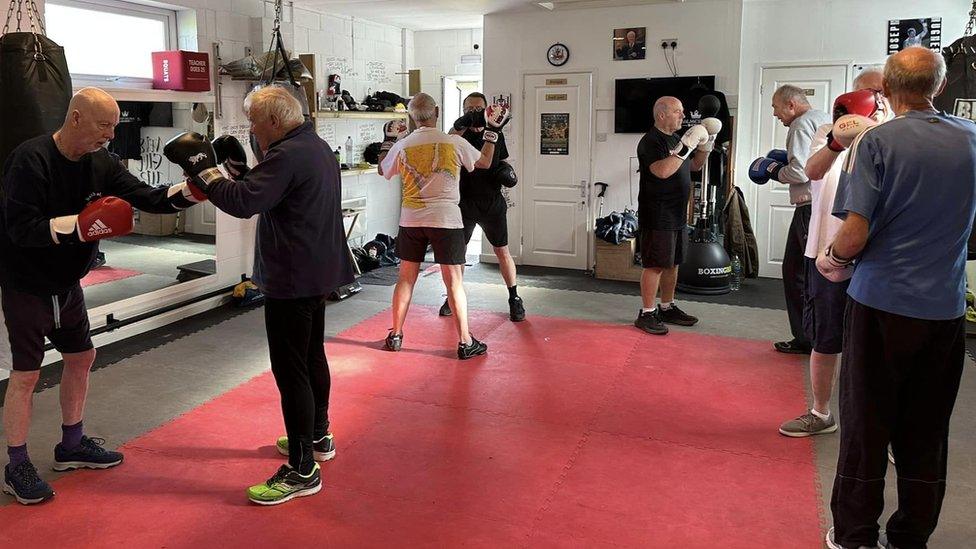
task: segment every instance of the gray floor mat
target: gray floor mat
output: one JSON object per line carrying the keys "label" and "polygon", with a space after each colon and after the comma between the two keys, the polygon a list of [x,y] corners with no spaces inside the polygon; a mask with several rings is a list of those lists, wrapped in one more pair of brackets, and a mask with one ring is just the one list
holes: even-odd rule
{"label": "gray floor mat", "polygon": [[126,244],[169,250],[173,251],[211,255],[215,255],[215,236],[209,235],[186,234],[166,236],[155,236],[136,234],[129,234],[112,240]]}

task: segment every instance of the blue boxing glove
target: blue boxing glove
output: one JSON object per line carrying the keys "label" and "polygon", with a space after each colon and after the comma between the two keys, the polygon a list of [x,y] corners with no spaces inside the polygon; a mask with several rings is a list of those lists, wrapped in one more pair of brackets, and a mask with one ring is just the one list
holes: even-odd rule
{"label": "blue boxing glove", "polygon": [[788,156],[786,151],[781,149],[773,149],[767,153],[766,157],[777,161],[784,165],[789,163]]}
{"label": "blue boxing glove", "polygon": [[783,168],[784,164],[772,158],[764,157],[753,161],[749,168],[748,173],[750,179],[755,183],[761,185],[765,184],[771,179],[778,181],[778,172]]}

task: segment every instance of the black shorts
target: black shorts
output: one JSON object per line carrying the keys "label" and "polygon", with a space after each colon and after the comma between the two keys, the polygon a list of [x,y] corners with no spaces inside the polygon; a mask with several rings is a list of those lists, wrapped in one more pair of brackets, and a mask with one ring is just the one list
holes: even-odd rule
{"label": "black shorts", "polygon": [[463,265],[465,261],[466,244],[464,238],[464,229],[456,229],[421,227],[406,227],[400,226],[396,242],[396,248],[397,254],[402,260],[420,263],[424,261],[428,244],[433,247],[435,262],[442,265]]}
{"label": "black shorts", "polygon": [[463,219],[465,238],[465,243],[470,242],[475,226],[480,225],[487,240],[495,247],[508,246],[507,213],[508,205],[503,195],[499,193],[492,197],[479,197],[462,199],[459,204]]}
{"label": "black shorts", "polygon": [[668,269],[681,264],[683,260],[683,255],[686,244],[686,232],[682,230],[666,230],[642,228],[639,231],[639,244],[642,264],[643,268],[657,268]]}
{"label": "black shorts", "polygon": [[0,293],[5,323],[10,343],[12,368],[16,371],[35,371],[40,369],[44,354],[45,336],[60,353],[78,353],[90,350],[93,346],[90,336],[90,326],[82,289],[79,285],[65,293],[52,296],[38,296],[5,288]]}
{"label": "black shorts", "polygon": [[843,343],[844,315],[848,298],[847,293],[850,280],[836,283],[824,278],[817,269],[814,259],[805,257],[805,284],[803,310],[803,326],[805,334],[816,352],[824,354],[841,354]]}

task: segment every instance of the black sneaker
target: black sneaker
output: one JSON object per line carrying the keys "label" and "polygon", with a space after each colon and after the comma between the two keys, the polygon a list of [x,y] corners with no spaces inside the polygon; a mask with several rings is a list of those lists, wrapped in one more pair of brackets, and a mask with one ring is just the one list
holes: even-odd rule
{"label": "black sneaker", "polygon": [[440,308],[438,314],[442,317],[447,317],[453,315],[448,299],[445,299],[444,303]]}
{"label": "black sneaker", "polygon": [[655,311],[647,312],[640,311],[638,316],[634,323],[635,326],[648,333],[654,335],[664,335],[668,333],[668,329],[662,322],[657,313],[657,309],[653,310]]}
{"label": "black sneaker", "polygon": [[107,450],[103,448],[105,440],[101,438],[83,436],[79,446],[69,451],[65,450],[60,443],[55,448],[55,460],[52,468],[56,471],[63,471],[82,468],[97,469],[105,469],[121,464],[124,456],[119,452]]}
{"label": "black sneaker", "polygon": [[401,350],[403,338],[403,334],[394,334],[392,330],[391,330],[385,340],[385,347],[388,351],[397,352]]}
{"label": "black sneaker", "polygon": [[4,480],[2,488],[3,492],[13,496],[18,502],[24,505],[37,504],[49,499],[55,495],[50,485],[40,478],[34,465],[29,460],[21,463],[12,470],[8,464],[4,469]]}
{"label": "black sneaker", "polygon": [[671,306],[665,309],[658,307],[658,316],[662,322],[672,324],[683,326],[692,326],[697,323],[699,319],[682,311],[676,304],[672,304]]}
{"label": "black sneaker", "polygon": [[810,354],[812,349],[809,344],[805,344],[794,339],[786,342],[778,342],[774,343],[775,350],[782,353],[791,354]]}
{"label": "black sneaker", "polygon": [[477,340],[472,336],[472,342],[468,345],[463,344],[463,342],[459,342],[457,353],[459,360],[465,360],[477,356],[486,354],[488,348],[486,344]]}
{"label": "black sneaker", "polygon": [[520,322],[525,320],[525,311],[523,301],[521,297],[517,296],[509,299],[510,317],[511,321],[516,322]]}

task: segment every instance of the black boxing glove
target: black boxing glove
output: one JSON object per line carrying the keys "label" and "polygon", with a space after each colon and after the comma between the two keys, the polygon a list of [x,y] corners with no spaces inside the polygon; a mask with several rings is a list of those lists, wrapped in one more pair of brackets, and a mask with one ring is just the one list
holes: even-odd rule
{"label": "black boxing glove", "polygon": [[167,142],[163,150],[164,156],[172,162],[179,165],[192,183],[207,194],[210,184],[226,179],[217,167],[216,155],[213,146],[200,134],[193,132],[184,132]]}
{"label": "black boxing glove", "polygon": [[454,122],[453,127],[456,131],[462,131],[468,128],[481,128],[485,127],[484,110],[476,109],[466,112]]}
{"label": "black boxing glove", "polygon": [[249,171],[246,153],[244,148],[237,138],[231,135],[223,135],[214,139],[212,143],[215,154],[216,161],[222,164],[233,179],[238,180],[242,179]]}

